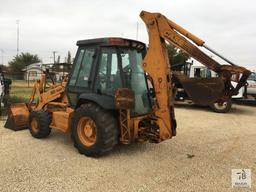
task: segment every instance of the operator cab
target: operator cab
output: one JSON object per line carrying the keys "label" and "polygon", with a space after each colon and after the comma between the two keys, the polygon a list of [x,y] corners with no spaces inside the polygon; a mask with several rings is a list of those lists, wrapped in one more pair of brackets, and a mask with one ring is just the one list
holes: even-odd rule
{"label": "operator cab", "polygon": [[115,91],[120,88],[127,88],[133,91],[135,99],[134,108],[131,112],[133,116],[145,114],[151,112],[151,106],[148,91],[148,87],[145,74],[142,68],[142,64],[143,58],[146,52],[146,47],[144,43],[132,40],[120,38],[100,38],[98,39],[83,40],[77,42],[78,49],[68,83],[66,89],[70,104],[75,108],[79,106],[80,100],[87,100],[92,101],[107,109],[115,109],[114,99]]}

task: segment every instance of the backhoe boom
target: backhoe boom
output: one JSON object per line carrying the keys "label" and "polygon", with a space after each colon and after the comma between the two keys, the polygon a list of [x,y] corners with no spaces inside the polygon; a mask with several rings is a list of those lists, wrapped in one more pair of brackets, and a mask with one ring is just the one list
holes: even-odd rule
{"label": "backhoe boom", "polygon": [[[246,81],[250,74],[250,71],[242,67],[236,65],[207,46],[206,46],[204,41],[194,35],[175,23],[159,13],[153,13],[142,11],[140,15],[143,20],[148,28],[149,38],[149,51],[153,45],[154,48],[152,39],[154,39],[156,45],[156,41],[158,41],[162,44],[166,41],[170,43],[176,47],[182,50],[195,59],[204,65],[208,68],[214,71],[219,74],[223,81],[225,85],[225,89],[223,97],[230,97],[237,94],[239,89],[246,84]],[[198,48],[198,46],[202,46],[223,59],[231,65],[222,65],[209,56]],[[231,85],[231,79],[232,75],[242,73],[242,76],[235,88]],[[150,50],[147,54],[155,57],[163,51],[159,49],[155,48],[154,49],[154,55]],[[194,42],[195,44],[191,43]]]}

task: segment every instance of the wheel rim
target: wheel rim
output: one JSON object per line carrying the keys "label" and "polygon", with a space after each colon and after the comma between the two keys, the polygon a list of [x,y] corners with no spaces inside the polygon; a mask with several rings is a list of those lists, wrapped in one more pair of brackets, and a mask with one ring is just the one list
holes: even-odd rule
{"label": "wheel rim", "polygon": [[227,106],[227,102],[222,102],[224,103],[216,103],[214,104],[215,108],[220,109],[218,110],[222,110],[226,108]]}
{"label": "wheel rim", "polygon": [[38,123],[36,118],[34,118],[36,117],[32,118],[31,124],[31,128],[33,132],[36,132],[34,133],[38,132],[39,128],[38,130]]}
{"label": "wheel rim", "polygon": [[77,131],[79,139],[83,145],[88,146],[88,147],[94,145],[96,141],[96,125],[94,121],[91,118],[87,117],[82,117],[78,122],[77,127]]}

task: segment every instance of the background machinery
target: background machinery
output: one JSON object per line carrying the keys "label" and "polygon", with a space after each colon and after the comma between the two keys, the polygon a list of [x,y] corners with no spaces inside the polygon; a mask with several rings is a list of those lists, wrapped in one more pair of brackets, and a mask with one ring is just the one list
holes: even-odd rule
{"label": "background machinery", "polygon": [[[209,79],[218,77],[217,73],[209,69],[205,66],[199,63],[192,60],[192,62],[188,62],[171,66],[172,71],[178,71],[183,74],[190,78],[194,78],[195,79],[200,80],[200,78],[207,78]],[[246,88],[250,83],[250,76],[247,80],[247,84],[239,89],[239,90],[238,94],[234,95],[229,99],[226,100],[222,103],[215,102],[213,103],[209,103],[208,105],[214,112],[223,113],[229,112],[231,108],[232,104],[234,100],[242,100],[246,97],[245,92]],[[184,103],[194,104],[198,105],[187,93],[185,89],[183,87],[179,82],[174,80],[173,83],[174,83],[175,95],[175,104],[179,104]],[[234,79],[233,75],[231,81],[233,87],[235,87],[239,78]],[[200,93],[203,94],[205,93]]]}
{"label": "background machinery", "polygon": [[[159,13],[154,13],[142,12],[141,14],[146,22],[149,29],[157,25],[157,30],[159,33],[159,37],[160,37],[169,43],[185,52],[192,57],[204,65],[209,69],[217,73],[219,77],[213,78],[198,78],[200,77],[190,78],[184,74],[179,71],[173,71],[173,76],[172,81],[175,88],[183,88],[188,96],[192,99],[193,102],[200,105],[211,106],[215,112],[227,112],[231,107],[231,97],[238,94],[239,89],[245,85],[247,79],[250,75],[250,71],[243,67],[236,65],[206,45],[205,42],[188,31]],[[222,65],[215,60],[211,57],[204,53],[199,47],[203,47],[212,53],[216,55],[228,63],[228,65]],[[231,84],[232,76],[240,76],[236,83]]]}
{"label": "background machinery", "polygon": [[[29,104],[14,104],[10,109],[10,114],[6,126],[18,130],[28,126],[33,137],[40,138],[46,137],[50,134],[52,127],[65,132],[71,131],[71,136],[75,146],[79,152],[88,156],[97,156],[112,149],[118,143],[128,144],[137,140],[157,143],[171,138],[176,135],[176,123],[175,119],[172,95],[173,93],[169,61],[165,45],[166,41],[170,42],[176,33],[173,29],[172,23],[162,15],[157,13],[149,13],[142,11],[141,16],[147,27],[149,35],[149,47],[147,51],[145,44],[138,41],[120,38],[103,38],[77,41],[78,49],[74,62],[72,70],[67,80],[59,84],[53,83],[47,90],[45,87],[45,76],[34,84],[34,87]],[[224,67],[218,66],[223,75],[218,79],[213,87],[217,89],[224,87],[224,82],[228,82],[229,72],[228,67]],[[246,81],[246,77],[242,77],[243,80]],[[185,41],[184,37],[181,41]]]}

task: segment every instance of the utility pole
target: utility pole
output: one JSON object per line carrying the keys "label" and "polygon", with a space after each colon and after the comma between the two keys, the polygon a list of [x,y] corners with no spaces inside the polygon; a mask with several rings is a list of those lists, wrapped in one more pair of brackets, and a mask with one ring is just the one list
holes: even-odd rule
{"label": "utility pole", "polygon": [[20,21],[18,20],[16,20],[17,28],[17,57],[19,53],[19,25]]}
{"label": "utility pole", "polygon": [[137,22],[136,31],[136,40],[138,40],[139,27],[139,22]]}
{"label": "utility pole", "polygon": [[53,55],[54,65],[56,63],[55,59],[55,55],[57,52],[58,51],[53,51]]}
{"label": "utility pole", "polygon": [[0,49],[1,53],[2,63],[3,66],[4,64],[4,57],[3,59],[4,55],[3,57],[4,51],[3,49]]}

